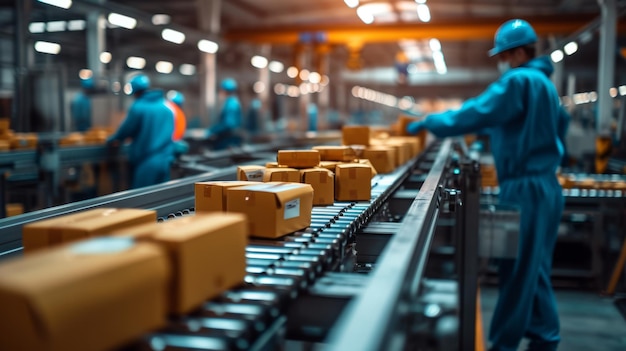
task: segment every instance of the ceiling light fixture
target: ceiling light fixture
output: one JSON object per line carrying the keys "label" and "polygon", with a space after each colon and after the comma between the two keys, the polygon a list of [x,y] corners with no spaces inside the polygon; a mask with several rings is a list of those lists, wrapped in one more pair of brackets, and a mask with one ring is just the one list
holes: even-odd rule
{"label": "ceiling light fixture", "polygon": [[211,54],[215,54],[218,50],[220,46],[216,43],[212,41],[204,39],[203,39],[198,42],[197,46],[200,51]]}
{"label": "ceiling light fixture", "polygon": [[573,42],[570,42],[564,46],[564,50],[565,54],[570,55],[574,54],[578,49],[578,45],[575,41],[571,41]]}
{"label": "ceiling light fixture", "polygon": [[284,68],[284,64],[278,61],[271,61],[269,64],[269,69],[270,71],[275,73],[279,73],[283,72]]}
{"label": "ceiling light fixture", "polygon": [[564,56],[564,55],[563,51],[557,49],[552,52],[550,56],[552,61],[555,63],[557,63],[563,60]]}
{"label": "ceiling light fixture", "polygon": [[86,27],[86,21],[84,20],[69,20],[67,24],[67,30],[72,31],[80,31],[85,29]]}
{"label": "ceiling light fixture", "polygon": [[256,55],[251,58],[251,65],[256,68],[262,69],[267,67],[268,65],[268,59],[262,56]]}
{"label": "ceiling light fixture", "polygon": [[99,57],[101,63],[108,64],[112,59],[112,54],[109,52],[102,52]]}
{"label": "ceiling light fixture", "polygon": [[161,34],[163,39],[170,42],[177,44],[182,44],[185,40],[185,34],[181,32],[171,29],[167,28],[163,30]]}
{"label": "ceiling light fixture", "polygon": [[296,67],[292,66],[287,69],[287,76],[290,78],[295,78],[298,76],[299,72],[299,71]]}
{"label": "ceiling light fixture", "polygon": [[417,9],[418,18],[423,22],[428,22],[431,20],[431,16],[428,5],[424,4],[418,4]]}
{"label": "ceiling light fixture", "polygon": [[194,65],[190,64],[182,64],[179,69],[179,72],[184,75],[190,76],[196,73],[196,68]]}
{"label": "ceiling light fixture", "polygon": [[51,32],[60,32],[65,31],[66,27],[66,22],[64,21],[51,21],[46,23],[46,31]]}
{"label": "ceiling light fixture", "polygon": [[173,69],[173,65],[171,62],[165,61],[160,61],[156,63],[155,67],[156,71],[163,74],[167,74],[171,73]]}
{"label": "ceiling light fixture", "polygon": [[127,59],[126,63],[129,68],[138,69],[140,70],[144,68],[146,64],[146,60],[144,59],[145,58],[132,56]]}
{"label": "ceiling light fixture", "polygon": [[55,55],[59,53],[61,49],[60,45],[56,43],[42,41],[39,41],[35,42],[34,47],[37,52],[51,54]]}
{"label": "ceiling light fixture", "polygon": [[358,6],[359,4],[359,0],[344,0],[345,4],[350,8],[354,8]]}
{"label": "ceiling light fixture", "polygon": [[116,13],[110,13],[107,18],[109,23],[116,26],[122,27],[127,29],[131,29],[135,28],[137,24],[137,20],[131,17],[123,15]]}
{"label": "ceiling light fixture", "polygon": [[360,19],[366,24],[370,24],[374,22],[374,17],[372,13],[367,10],[367,8],[363,7],[359,7],[357,10],[357,14]]}
{"label": "ceiling light fixture", "polygon": [[45,30],[46,24],[43,22],[33,22],[29,24],[29,29],[30,33],[41,33],[45,32]]}
{"label": "ceiling light fixture", "polygon": [[72,0],[38,0],[39,2],[58,7],[65,9],[69,9],[70,8],[72,4]]}
{"label": "ceiling light fixture", "polygon": [[170,23],[171,22],[171,18],[169,15],[165,14],[156,14],[152,16],[152,24],[155,25],[166,25]]}

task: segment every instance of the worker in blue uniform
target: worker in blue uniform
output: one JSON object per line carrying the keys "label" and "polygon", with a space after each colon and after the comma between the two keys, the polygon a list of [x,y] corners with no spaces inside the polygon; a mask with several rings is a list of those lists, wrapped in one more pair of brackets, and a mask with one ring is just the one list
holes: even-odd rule
{"label": "worker in blue uniform", "polygon": [[150,89],[150,80],[146,75],[140,74],[133,77],[130,82],[133,95],[136,99],[131,106],[125,119],[115,133],[108,139],[108,143],[121,142],[127,139],[132,140],[128,153],[128,158],[131,169],[132,182],[131,187],[138,188],[164,182],[170,180],[170,165],[173,159],[174,147],[172,136],[174,129],[174,114],[171,109],[167,107],[163,91]]}
{"label": "worker in blue uniform", "polygon": [[240,102],[237,96],[237,90],[238,86],[236,81],[231,78],[226,78],[220,82],[220,96],[224,99],[218,122],[207,131],[207,138],[214,141],[213,146],[214,150],[222,150],[232,146],[237,146],[241,144],[242,140],[241,132],[242,122],[242,110]]}
{"label": "worker in blue uniform", "polygon": [[440,137],[454,136],[486,130],[489,135],[500,187],[500,202],[518,206],[521,211],[518,255],[516,259],[499,260],[500,293],[491,323],[489,338],[494,351],[515,351],[523,337],[530,340],[528,350],[555,350],[560,340],[557,307],[550,279],[553,251],[564,203],[561,187],[555,176],[564,152],[564,140],[569,117],[560,104],[559,96],[549,77],[554,70],[548,57],[535,57],[534,47],[537,37],[531,25],[524,20],[516,19],[504,23],[495,34],[495,45],[488,55],[497,57],[501,76],[480,95],[465,102],[459,109],[431,115],[407,126],[407,131],[413,134],[425,129]]}
{"label": "worker in blue uniform", "polygon": [[82,91],[76,95],[71,104],[71,114],[73,125],[73,129],[76,131],[83,132],[90,129],[92,125],[92,113],[91,94],[94,88],[94,81],[93,77],[88,77],[90,78],[81,79],[81,83]]}

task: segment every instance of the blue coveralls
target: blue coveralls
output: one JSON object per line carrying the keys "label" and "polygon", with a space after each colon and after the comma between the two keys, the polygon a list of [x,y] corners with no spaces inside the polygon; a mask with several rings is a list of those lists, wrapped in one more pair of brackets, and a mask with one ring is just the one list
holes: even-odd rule
{"label": "blue coveralls", "polygon": [[242,112],[241,105],[238,98],[234,95],[231,94],[226,97],[224,104],[219,116],[219,120],[217,124],[210,128],[209,132],[216,137],[214,148],[216,150],[220,150],[228,148],[230,146],[236,146],[241,144],[241,137],[239,134],[242,123]]}
{"label": "blue coveralls", "polygon": [[174,114],[165,104],[164,93],[160,90],[149,90],[144,93],[132,104],[125,119],[115,134],[109,138],[109,142],[115,140],[123,141],[128,138],[132,139],[128,156],[131,167],[133,189],[165,182],[170,179],[170,165],[173,160],[174,146],[172,135],[174,128]]}
{"label": "blue coveralls", "polygon": [[74,99],[71,104],[71,114],[75,130],[81,132],[87,131],[91,128],[92,124],[92,114],[91,110],[92,106],[90,97],[83,92],[79,92]]}
{"label": "blue coveralls", "polygon": [[518,257],[514,260],[501,260],[499,267],[500,294],[492,320],[489,338],[493,346],[492,350],[516,350],[523,336],[530,339],[529,350],[555,350],[559,341],[559,321],[555,299],[550,280],[552,257],[564,204],[562,189],[554,175],[564,152],[564,140],[569,117],[560,105],[558,94],[549,77],[554,70],[548,57],[540,57],[531,60],[520,67],[509,70],[493,83],[480,95],[465,102],[459,110],[430,115],[423,121],[424,127],[439,137],[452,136],[481,131],[488,131],[500,186],[500,202],[520,206],[521,218]]}

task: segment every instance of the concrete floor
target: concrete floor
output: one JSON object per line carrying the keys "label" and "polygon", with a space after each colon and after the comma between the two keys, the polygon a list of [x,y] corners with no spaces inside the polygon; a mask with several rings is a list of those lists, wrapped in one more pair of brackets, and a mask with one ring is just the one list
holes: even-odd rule
{"label": "concrete floor", "polygon": [[[604,297],[590,291],[556,290],[556,294],[561,325],[561,336],[562,340],[559,346],[559,350],[566,351],[626,351],[626,321],[615,306],[612,298]],[[481,287],[481,298],[483,318],[483,324],[485,328],[485,339],[488,335],[489,324],[495,305],[498,293],[497,288],[492,286]],[[526,345],[523,341],[518,350],[523,351]]]}

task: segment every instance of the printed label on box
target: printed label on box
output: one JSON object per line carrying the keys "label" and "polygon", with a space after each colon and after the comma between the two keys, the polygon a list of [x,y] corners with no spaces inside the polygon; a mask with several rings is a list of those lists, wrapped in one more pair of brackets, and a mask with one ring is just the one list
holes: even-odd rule
{"label": "printed label on box", "polygon": [[285,204],[284,215],[284,220],[289,219],[297,217],[300,215],[300,198],[298,198],[288,202]]}
{"label": "printed label on box", "polygon": [[253,171],[251,171],[245,172],[246,176],[248,181],[259,181],[259,182],[263,181],[264,170],[255,170]]}

